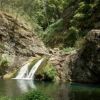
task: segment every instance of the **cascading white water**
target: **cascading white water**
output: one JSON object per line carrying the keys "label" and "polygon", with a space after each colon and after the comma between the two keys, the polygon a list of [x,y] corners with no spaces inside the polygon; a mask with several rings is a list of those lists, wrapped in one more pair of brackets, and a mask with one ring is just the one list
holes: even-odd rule
{"label": "cascading white water", "polygon": [[34,75],[38,68],[41,64],[43,62],[44,58],[43,58],[39,60],[32,68],[29,73],[28,75],[28,65],[29,67],[30,63],[28,63],[21,68],[17,76],[14,78],[12,79],[18,79],[31,80],[34,78]]}
{"label": "cascading white water", "polygon": [[28,66],[31,64],[29,63],[26,64],[22,67],[18,73],[18,76],[17,74],[16,78],[13,79],[22,79],[28,76]]}
{"label": "cascading white water", "polygon": [[40,65],[42,63],[44,59],[43,58],[39,60],[32,68],[28,76],[27,75],[27,79],[32,79],[33,78],[35,73]]}

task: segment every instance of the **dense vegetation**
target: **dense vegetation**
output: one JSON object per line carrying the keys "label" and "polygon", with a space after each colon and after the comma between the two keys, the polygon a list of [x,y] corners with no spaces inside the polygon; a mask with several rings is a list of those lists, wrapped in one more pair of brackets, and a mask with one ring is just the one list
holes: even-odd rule
{"label": "dense vegetation", "polygon": [[[83,41],[82,37],[83,38],[86,35],[88,31],[94,28],[98,28],[99,21],[98,23],[99,18],[98,15],[99,17],[100,0],[58,0],[60,1],[56,0],[20,0],[1,0],[0,3],[1,10],[8,11],[12,13],[15,13],[17,19],[20,15],[21,16],[27,20],[35,30],[43,40],[47,46],[54,47],[62,47],[75,46],[79,47],[81,41]],[[93,14],[95,13],[96,15]],[[44,29],[44,33],[43,31]],[[53,42],[53,46],[52,44]],[[91,24],[92,23],[94,24]]]}
{"label": "dense vegetation", "polygon": [[[50,97],[45,95],[41,92],[37,90],[32,91],[34,90],[31,91],[29,92],[22,95],[23,96],[18,97],[17,96],[14,100],[54,100]],[[2,96],[1,98],[0,96],[0,100],[13,100],[11,97],[6,97]]]}
{"label": "dense vegetation", "polygon": [[1,0],[0,2],[1,10],[8,11],[12,13],[16,13],[17,18],[19,15],[22,16],[26,17],[27,21],[30,21],[30,23],[37,23],[40,27],[41,25],[42,29],[46,29],[48,25],[49,26],[52,23],[56,22],[59,18],[61,18],[63,11],[64,7],[68,0],[58,0],[60,1],[56,0],[27,0],[29,1],[25,0]]}
{"label": "dense vegetation", "polygon": [[[34,26],[35,31],[37,31],[37,32],[42,38],[47,45],[46,41],[47,42],[49,36],[49,40],[51,39],[51,38],[54,31],[55,33],[56,29],[60,28],[59,30],[63,27],[62,23],[59,27],[59,20],[62,19],[63,11],[68,4],[70,0],[58,0],[60,1],[56,0],[27,0],[29,1],[25,0],[1,0],[0,2],[0,6],[1,10],[12,13],[17,19],[20,17],[24,18],[24,20],[25,20],[29,23],[30,23],[33,28]],[[57,28],[53,30],[53,32],[49,34],[49,32],[46,37],[45,37],[43,30],[45,31],[48,27],[50,27],[54,26],[50,24],[53,24],[53,22],[55,26],[56,25],[58,24],[58,27]],[[46,31],[45,33],[47,33]]]}
{"label": "dense vegetation", "polygon": [[[99,19],[100,18],[99,15],[100,4],[100,0],[70,0],[70,1],[64,10],[63,15],[63,17],[51,25],[46,29],[45,36],[45,40],[44,40],[47,45],[51,45],[52,46],[51,44],[53,43],[53,46],[57,46],[64,47],[73,46],[80,47],[80,45],[83,41],[83,37],[92,29],[96,29],[100,28]],[[74,3],[74,7],[73,5]]]}

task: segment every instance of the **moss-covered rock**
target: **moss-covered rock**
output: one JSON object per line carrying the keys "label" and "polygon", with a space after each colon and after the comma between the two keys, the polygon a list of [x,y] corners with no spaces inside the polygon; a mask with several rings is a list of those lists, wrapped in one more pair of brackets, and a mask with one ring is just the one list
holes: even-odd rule
{"label": "moss-covered rock", "polygon": [[7,80],[5,79],[10,79],[14,77],[16,75],[17,71],[18,70],[13,70],[13,71],[8,73],[3,76],[3,79]]}
{"label": "moss-covered rock", "polygon": [[55,78],[57,74],[56,75],[56,70],[54,66],[49,62],[48,58],[45,58],[43,62],[39,68],[35,75],[35,79],[37,80],[50,81],[55,81]]}
{"label": "moss-covered rock", "polygon": [[0,78],[3,78],[3,75],[6,74],[9,66],[8,67],[8,63],[7,59],[6,59],[1,56],[0,59]]}

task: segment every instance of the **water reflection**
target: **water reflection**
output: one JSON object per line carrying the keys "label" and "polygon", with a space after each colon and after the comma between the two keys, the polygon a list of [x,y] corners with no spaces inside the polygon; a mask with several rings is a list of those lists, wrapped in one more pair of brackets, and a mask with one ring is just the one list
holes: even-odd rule
{"label": "water reflection", "polygon": [[35,83],[31,80],[32,81],[26,80],[1,80],[0,83],[0,95],[9,96],[13,97],[13,98],[18,96],[22,94],[31,90],[32,89],[37,89],[41,91],[46,95],[48,95],[52,97],[53,98],[55,99],[53,100],[100,100],[100,86],[92,85],[94,86],[90,85],[87,85],[73,84],[68,83],[64,84],[57,84],[51,83],[39,82],[35,82]]}
{"label": "water reflection", "polygon": [[75,84],[71,84],[70,86],[70,90],[69,95],[70,99],[68,100],[100,100],[100,85],[87,85]]}
{"label": "water reflection", "polygon": [[[58,86],[56,85],[58,88],[56,88],[56,92],[54,93],[55,95],[54,96],[54,100],[69,100],[69,95],[68,97],[69,93],[69,89],[70,91],[69,86],[70,85],[59,84]],[[59,86],[60,86],[60,87],[59,88]]]}
{"label": "water reflection", "polygon": [[23,93],[29,91],[31,89],[36,89],[36,87],[33,81],[34,80],[16,80],[17,84],[17,87],[19,87],[21,92]]}
{"label": "water reflection", "polygon": [[30,81],[24,80],[0,80],[0,95],[8,96],[13,97],[15,97],[20,95],[26,92],[27,92],[32,89],[36,89],[36,87],[33,81],[31,79]]}
{"label": "water reflection", "polygon": [[64,84],[58,84],[46,83],[42,83],[42,85],[40,85],[41,83],[39,85],[39,82],[37,86],[38,88],[38,89],[42,91],[44,93],[54,98],[54,100],[100,100],[100,86],[98,85],[99,86],[93,85],[87,85],[73,84],[68,83]]}

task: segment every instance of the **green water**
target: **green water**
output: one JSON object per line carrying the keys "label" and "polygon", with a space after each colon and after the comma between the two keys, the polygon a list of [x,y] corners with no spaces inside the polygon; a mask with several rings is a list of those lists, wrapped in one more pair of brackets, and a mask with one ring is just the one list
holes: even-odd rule
{"label": "green water", "polygon": [[32,89],[37,89],[41,91],[45,94],[51,96],[53,98],[55,99],[53,100],[100,100],[100,85],[86,85],[73,83],[73,84],[68,83],[64,84],[58,84],[50,83],[40,82],[36,82],[34,83],[33,81],[13,80],[0,80],[0,95],[5,96],[9,96],[13,98],[18,96],[22,94],[31,90]]}

